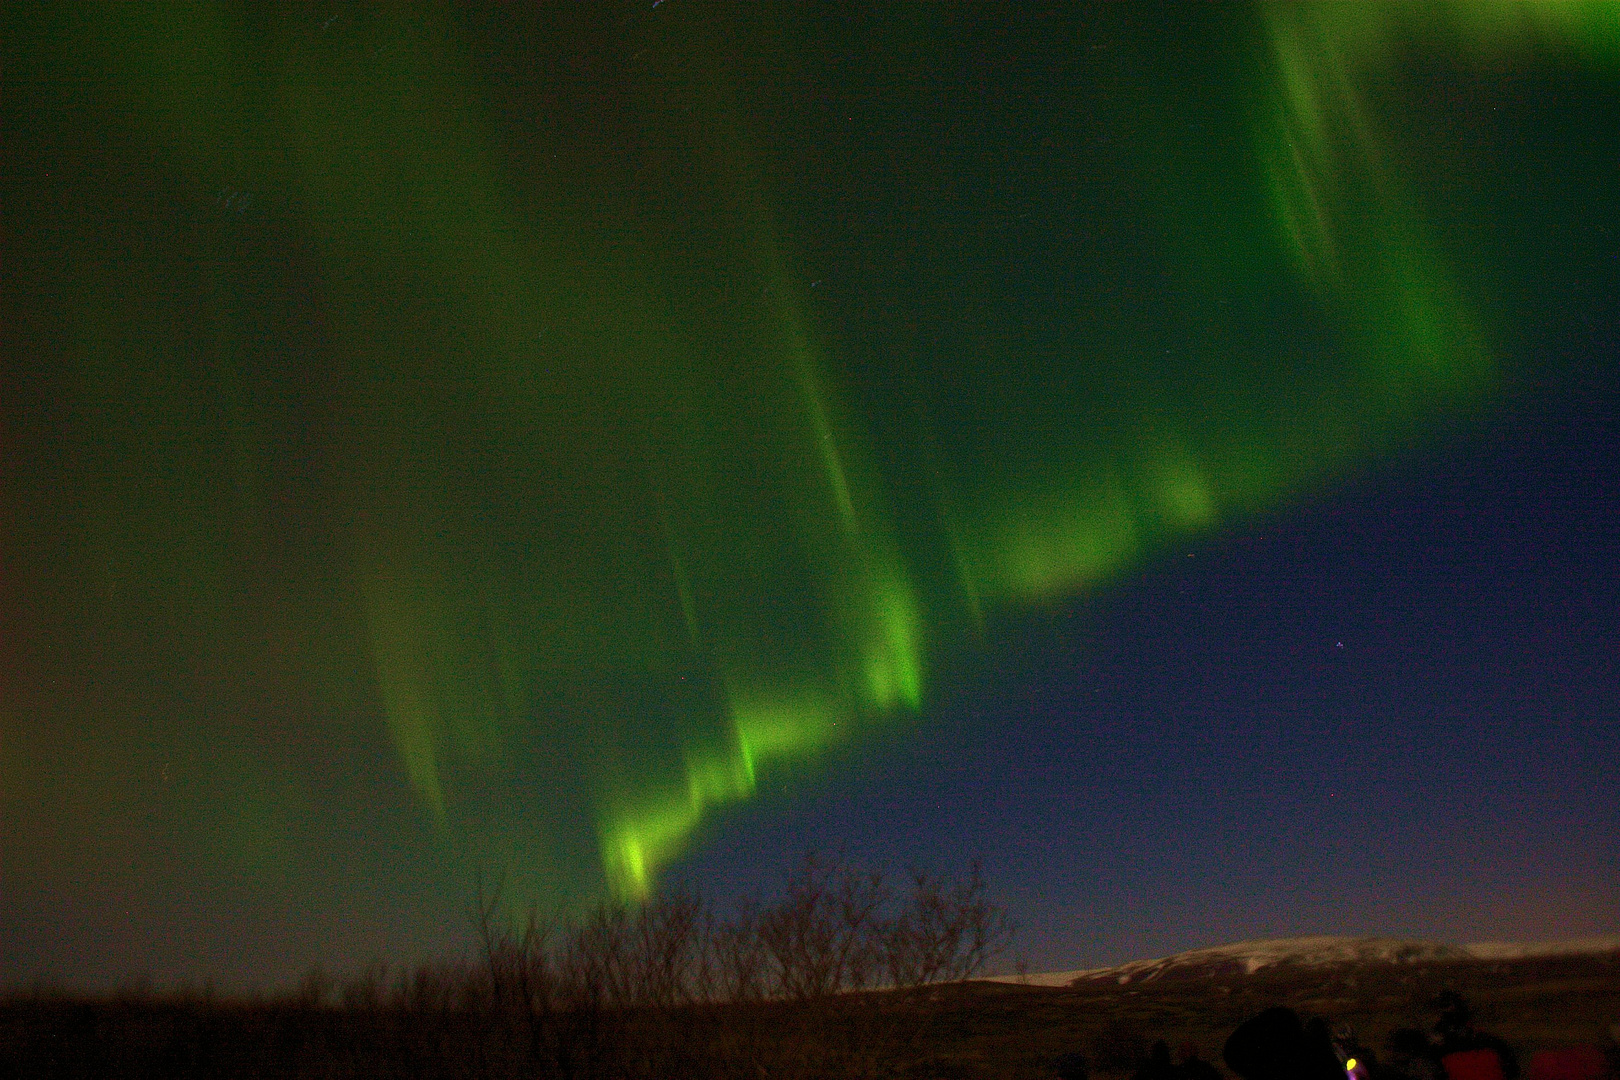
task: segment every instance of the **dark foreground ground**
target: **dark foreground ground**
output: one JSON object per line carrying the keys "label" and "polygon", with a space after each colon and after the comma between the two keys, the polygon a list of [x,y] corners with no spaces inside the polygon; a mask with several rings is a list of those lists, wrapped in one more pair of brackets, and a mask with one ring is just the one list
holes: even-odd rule
{"label": "dark foreground ground", "polygon": [[1131,985],[1097,984],[1078,989],[1046,990],[984,983],[962,989],[943,1005],[930,1042],[931,1062],[917,1075],[1035,1077],[1053,1075],[1049,1062],[1065,1051],[1081,1051],[1092,1061],[1094,1075],[1131,1074],[1136,1056],[1154,1039],[1165,1039],[1173,1049],[1191,1043],[1205,1060],[1218,1063],[1225,1039],[1241,1022],[1273,1004],[1289,1005],[1303,1016],[1320,1016],[1353,1027],[1362,1043],[1379,1051],[1392,1031],[1403,1027],[1430,1029],[1436,1020],[1435,999],[1447,989],[1461,993],[1473,1007],[1475,1027],[1506,1039],[1525,1063],[1538,1050],[1581,1044],[1612,1048],[1611,1026],[1620,1025],[1620,953],[1606,956],[1495,963],[1469,962],[1368,970],[1261,972],[1251,976]]}
{"label": "dark foreground ground", "polygon": [[1091,1059],[1093,1076],[1128,1076],[1151,1040],[1196,1047],[1206,1060],[1218,1062],[1225,1038],[1241,1021],[1276,1003],[1354,1027],[1365,1045],[1380,1049],[1391,1030],[1433,1025],[1435,998],[1449,988],[1473,1004],[1476,1026],[1508,1041],[1524,1063],[1538,1050],[1583,1043],[1614,1049],[1611,1031],[1620,1021],[1620,954],[1504,963],[1468,962],[1370,970],[1263,972],[1252,976],[1056,989],[986,983],[956,984],[911,996],[861,995],[808,1006],[759,1005],[560,1017],[458,1008],[313,1008],[286,1003],[173,1000],[78,1001],[43,997],[13,997],[0,1006],[0,1077],[574,1077],[583,1078],[883,1076],[917,1078],[1054,1078],[1057,1057],[1077,1051]]}

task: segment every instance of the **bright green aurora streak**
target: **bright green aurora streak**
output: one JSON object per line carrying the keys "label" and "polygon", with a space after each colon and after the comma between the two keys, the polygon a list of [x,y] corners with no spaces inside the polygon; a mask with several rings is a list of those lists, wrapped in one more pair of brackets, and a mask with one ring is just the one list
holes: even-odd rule
{"label": "bright green aurora streak", "polygon": [[[1599,68],[1617,67],[1616,9],[1603,4],[1364,4],[1262,7],[1266,52],[1238,109],[1252,136],[1234,165],[1145,157],[1114,164],[1150,194],[1143,221],[1127,226],[1186,286],[1149,304],[1200,356],[1160,376],[1157,348],[1114,306],[1080,312],[1058,366],[1082,372],[1073,388],[1029,396],[1003,377],[1027,362],[1009,336],[976,360],[970,404],[933,410],[908,441],[877,435],[874,410],[796,264],[795,225],[761,127],[743,106],[740,41],[785,48],[758,26],[716,30],[717,15],[663,5],[664,29],[618,29],[639,65],[617,74],[601,138],[639,147],[641,188],[613,188],[589,148],[546,133],[546,115],[526,116],[527,143],[506,134],[457,26],[386,7],[321,29],[252,26],[222,4],[108,5],[72,46],[127,79],[141,133],[157,159],[212,191],[252,175],[260,189],[288,191],[320,280],[329,346],[341,356],[339,460],[327,499],[344,523],[346,566],[388,735],[413,792],[446,845],[481,865],[501,864],[527,894],[582,898],[586,850],[612,892],[642,897],[713,809],[751,796],[766,776],[803,766],[869,724],[924,709],[930,672],[975,646],[979,629],[1098,584],[1176,538],[1271,504],[1482,396],[1496,376],[1479,303],[1425,227],[1367,84],[1401,50],[1450,47],[1501,58],[1532,42],[1559,41]],[[219,425],[245,531],[263,514],[252,493],[270,442],[246,392],[230,396]],[[104,270],[75,301],[93,356],[141,354],[138,329],[96,312],[119,283]],[[232,541],[208,507],[168,507],[174,535],[195,534],[197,606]],[[1303,319],[1269,357],[1221,328],[1237,309]],[[240,307],[216,301],[208,333],[227,373],[250,330]],[[1244,184],[1256,210],[1211,211],[1200,192]]]}

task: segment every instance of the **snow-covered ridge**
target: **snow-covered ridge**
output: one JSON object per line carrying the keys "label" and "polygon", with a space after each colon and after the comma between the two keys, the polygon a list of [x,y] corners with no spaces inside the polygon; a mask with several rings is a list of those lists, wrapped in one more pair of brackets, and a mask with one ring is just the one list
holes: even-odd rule
{"label": "snow-covered ridge", "polygon": [[1470,955],[1478,959],[1489,960],[1505,960],[1570,955],[1597,954],[1620,951],[1620,936],[1597,936],[1559,941],[1530,943],[1490,942],[1475,943],[1464,946]]}
{"label": "snow-covered ridge", "polygon": [[1164,979],[1248,975],[1273,967],[1383,966],[1470,960],[1509,960],[1557,956],[1620,952],[1620,936],[1596,937],[1550,942],[1524,943],[1497,942],[1454,945],[1432,941],[1384,937],[1311,936],[1240,942],[1104,968],[1014,976],[1001,976],[991,980],[1041,986],[1062,986],[1108,980],[1121,984],[1154,982]]}

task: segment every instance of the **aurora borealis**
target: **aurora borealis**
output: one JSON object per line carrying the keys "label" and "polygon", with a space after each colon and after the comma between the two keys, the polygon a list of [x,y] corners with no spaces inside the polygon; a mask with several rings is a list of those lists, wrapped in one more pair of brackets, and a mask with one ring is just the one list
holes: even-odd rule
{"label": "aurora borealis", "polygon": [[[208,914],[146,955],[163,971],[207,971],[233,912],[272,896],[287,943],[259,948],[293,967],[326,950],[353,899],[453,922],[479,874],[502,875],[515,896],[553,905],[644,895],[715,827],[758,795],[934,729],[957,673],[984,668],[1048,614],[1321,492],[1458,426],[1488,424],[1547,369],[1557,332],[1607,315],[1591,268],[1612,270],[1620,16],[1608,3],[1047,8],[1015,15],[900,4],[862,14],[805,6],[662,2],[485,9],[315,4],[258,9],[212,2],[7,12],[4,49],[4,380],[0,446],[0,788],[8,923],[30,926],[17,968],[56,968],[42,916],[69,895]],[[1521,99],[1516,78],[1533,84],[1569,129],[1480,113]],[[1516,207],[1525,169],[1555,173],[1533,216]]]}

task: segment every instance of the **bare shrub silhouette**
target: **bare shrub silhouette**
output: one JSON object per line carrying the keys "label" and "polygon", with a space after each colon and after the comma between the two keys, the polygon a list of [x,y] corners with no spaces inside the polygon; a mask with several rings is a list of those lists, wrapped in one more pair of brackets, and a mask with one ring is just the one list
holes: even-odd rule
{"label": "bare shrub silhouette", "polygon": [[324,1007],[330,999],[336,985],[335,980],[317,963],[309,969],[301,979],[294,993],[293,1002],[297,1007],[305,1009],[319,1009]]}
{"label": "bare shrub silhouette", "polygon": [[352,1011],[377,1012],[386,1003],[387,995],[388,965],[386,961],[374,960],[359,975],[348,980],[341,987],[340,998],[344,1007]]}
{"label": "bare shrub silhouette", "polygon": [[989,899],[979,863],[972,864],[965,879],[950,882],[921,870],[911,870],[911,887],[900,912],[889,927],[885,943],[885,962],[890,985],[900,989],[914,989],[936,983],[960,981],[974,976],[1010,945],[1014,930],[1003,909]]}
{"label": "bare shrub silhouette", "polygon": [[476,918],[486,987],[476,997],[484,1024],[481,1058],[489,1072],[576,1078],[875,1075],[883,1071],[882,1047],[892,1046],[897,1012],[870,1000],[877,989],[910,989],[973,975],[1005,946],[1011,933],[1001,909],[989,901],[977,866],[962,882],[913,872],[909,889],[898,902],[881,875],[810,855],[789,875],[781,895],[771,903],[748,895],[720,913],[692,892],[674,889],[639,905],[605,902],[576,918],[547,917],[532,909],[516,920],[502,908],[499,889],[481,894]]}
{"label": "bare shrub silhouette", "polygon": [[898,1076],[938,1005],[920,988],[975,973],[1005,944],[1005,919],[987,899],[977,869],[960,881],[913,872],[903,890],[890,890],[882,875],[808,855],[772,898],[755,894],[718,909],[695,893],[672,888],[641,904],[606,902],[569,917],[503,906],[501,889],[480,890],[473,916],[479,954],[471,960],[393,966],[377,960],[342,981],[315,966],[283,993],[218,998],[209,990],[160,995],[145,981],[97,1002],[44,991],[0,1001],[0,1075],[216,1077],[220,1076],[525,1080],[797,1080],[801,1078]]}
{"label": "bare shrub silhouette", "polygon": [[736,1003],[760,1002],[768,995],[771,957],[760,933],[760,902],[756,895],[739,899],[728,917],[716,919],[712,912],[706,913],[702,976],[701,981],[706,1000]]}
{"label": "bare shrub silhouette", "polygon": [[839,993],[867,988],[881,969],[886,936],[882,910],[889,897],[880,874],[858,872],[808,854],[799,870],[789,877],[782,900],[764,911],[758,923],[759,936],[772,965],[771,976],[775,995],[794,1001],[820,1000]]}

